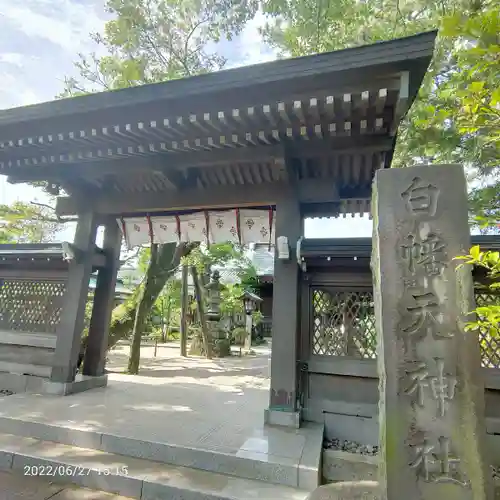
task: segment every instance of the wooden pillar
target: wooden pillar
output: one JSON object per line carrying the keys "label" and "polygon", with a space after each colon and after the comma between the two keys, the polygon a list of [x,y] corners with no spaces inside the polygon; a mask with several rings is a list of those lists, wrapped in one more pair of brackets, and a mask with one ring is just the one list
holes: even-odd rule
{"label": "wooden pillar", "polygon": [[299,274],[299,268],[295,256],[297,239],[303,234],[303,225],[298,198],[291,193],[276,204],[276,237],[287,236],[290,249],[290,260],[279,260],[276,251],[274,263],[274,273],[272,338],[271,377],[270,402],[269,408],[266,412],[266,421],[271,424],[298,427],[299,423],[296,400],[297,396],[297,365]]}
{"label": "wooden pillar", "polygon": [[106,266],[98,271],[97,282],[94,297],[94,302],[90,324],[83,369],[83,375],[99,376],[104,374],[105,360],[108,342],[108,335],[114,301],[114,296],[120,255],[122,234],[114,219],[107,222],[105,226],[103,249],[106,256]]}
{"label": "wooden pillar", "polygon": [[92,262],[94,253],[97,224],[95,213],[87,212],[79,215],[74,242],[77,252],[74,259],[70,262],[67,286],[61,320],[57,332],[57,339],[54,359],[55,360],[50,379],[55,382],[67,383],[74,381],[81,344],[81,338],[84,325],[85,308],[88,297],[90,275],[92,271]]}

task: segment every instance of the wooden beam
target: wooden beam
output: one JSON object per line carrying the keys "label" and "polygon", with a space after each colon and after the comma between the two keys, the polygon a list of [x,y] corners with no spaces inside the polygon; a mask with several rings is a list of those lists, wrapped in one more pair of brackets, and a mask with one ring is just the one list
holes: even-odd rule
{"label": "wooden beam", "polygon": [[[236,163],[258,163],[274,161],[279,162],[283,160],[285,153],[285,145],[281,144],[246,147],[224,148],[209,151],[162,153],[111,160],[100,160],[66,164],[20,168],[12,172],[8,179],[12,183],[43,181],[48,180],[55,183],[59,183],[65,188],[64,183],[74,189],[85,187],[88,192],[96,189],[90,180],[101,178],[106,175],[120,175],[132,172],[149,171],[156,171],[165,175],[176,170],[196,167],[201,168],[214,165],[228,165]],[[367,135],[363,137],[334,137],[328,140],[314,139],[306,142],[302,141],[296,143],[291,141],[285,144],[291,155],[302,157],[316,157],[330,155],[334,152],[353,148],[357,150],[361,148],[382,151],[392,147],[391,138]],[[172,177],[171,182],[176,183],[176,179]]]}
{"label": "wooden beam", "polygon": [[[274,205],[285,196],[296,196],[306,202],[312,202],[317,198],[318,202],[335,201],[338,197],[338,191],[334,181],[327,182],[323,179],[310,179],[303,181],[297,181],[296,186],[292,187],[288,182],[281,181],[254,185],[233,185],[229,190],[227,186],[218,186],[207,189],[187,189],[183,191],[170,192],[142,193],[135,195],[122,196],[112,195],[102,195],[93,200],[93,209],[99,214],[107,214],[117,216],[121,214],[136,214],[209,209]],[[76,214],[77,207],[72,198],[60,197],[57,201],[56,212],[63,217]]]}
{"label": "wooden beam", "polygon": [[[109,214],[146,213],[202,209],[267,205],[273,205],[281,192],[288,189],[287,183],[272,183],[259,185],[255,190],[247,185],[233,186],[229,191],[227,186],[219,186],[208,189],[187,189],[183,191],[148,193],[129,196],[119,195],[103,195],[93,200],[93,207],[96,212],[102,214]],[[77,211],[77,206],[72,198],[61,197],[57,199],[56,212],[62,216],[74,215]]]}
{"label": "wooden beam", "polygon": [[45,348],[50,349],[54,349],[56,344],[56,334],[40,333],[32,333],[16,332],[4,330],[0,330],[0,344],[8,344],[24,346]]}
{"label": "wooden beam", "polygon": [[394,115],[391,130],[392,134],[396,132],[399,125],[400,121],[405,114],[408,110],[409,103],[410,81],[410,76],[408,71],[401,72],[400,83],[400,87],[397,101],[394,107]]}
{"label": "wooden beam", "polygon": [[46,168],[38,167],[28,167],[18,170],[10,175],[11,182],[32,182],[38,180],[57,179],[66,176],[77,167],[80,175],[90,179],[110,174],[121,174],[143,170],[150,171],[156,171],[163,174],[179,169],[229,164],[239,162],[253,162],[267,161],[271,158],[282,158],[284,154],[283,145],[271,145],[273,146],[224,148],[208,151],[165,153],[158,153],[146,156],[87,162],[76,165],[71,164],[52,166]]}
{"label": "wooden beam", "polygon": [[335,180],[331,179],[305,179],[297,182],[298,195],[301,203],[329,203],[339,201],[339,192]]}
{"label": "wooden beam", "polygon": [[13,362],[25,365],[31,365],[51,367],[53,363],[54,353],[54,349],[48,349],[36,347],[7,344],[0,344],[0,362]]}
{"label": "wooden beam", "polygon": [[51,374],[52,368],[49,366],[43,366],[31,364],[25,364],[21,363],[13,362],[0,361],[0,371],[3,372],[18,374],[24,374],[48,378]]}

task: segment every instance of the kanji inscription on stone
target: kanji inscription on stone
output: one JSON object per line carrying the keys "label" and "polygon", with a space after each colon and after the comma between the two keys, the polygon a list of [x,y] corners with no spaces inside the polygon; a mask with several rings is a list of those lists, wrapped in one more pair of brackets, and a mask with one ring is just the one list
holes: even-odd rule
{"label": "kanji inscription on stone", "polygon": [[435,358],[437,371],[436,376],[430,377],[430,386],[433,398],[438,404],[438,414],[440,417],[444,417],[446,413],[446,402],[454,399],[456,386],[457,388],[458,379],[454,376],[444,374],[444,360],[439,358]]}
{"label": "kanji inscription on stone", "polygon": [[431,166],[382,170],[376,173],[373,194],[373,250],[371,263],[374,287],[374,304],[378,342],[380,454],[379,482],[383,500],[492,500],[493,486],[486,451],[486,431],[484,415],[484,392],[478,336],[465,331],[464,326],[470,320],[468,315],[475,307],[471,271],[465,266],[460,267],[454,257],[465,253],[470,247],[466,183],[463,168],[456,166]]}
{"label": "kanji inscription on stone", "polygon": [[409,325],[403,328],[403,331],[410,334],[414,334],[420,331],[425,327],[434,327],[439,326],[436,317],[440,310],[439,304],[433,292],[417,291],[409,291],[410,301],[410,305],[406,305],[406,310],[410,319]]}
{"label": "kanji inscription on stone", "polygon": [[406,372],[404,392],[408,395],[414,397],[415,403],[423,409],[428,398],[437,403],[437,417],[445,417],[447,401],[453,400],[455,396],[455,392],[458,382],[455,376],[445,374],[445,365],[443,359],[435,358],[435,376],[425,361],[414,362],[412,367],[407,368]]}
{"label": "kanji inscription on stone", "polygon": [[415,177],[407,189],[401,193],[401,197],[402,197],[410,214],[419,216],[424,215],[432,217],[436,215],[438,199],[440,192],[436,186],[428,182],[423,181],[420,177]]}
{"label": "kanji inscription on stone", "polygon": [[446,246],[439,236],[432,233],[422,240],[413,234],[409,234],[406,239],[405,243],[401,246],[402,256],[407,263],[410,274],[414,274],[421,268],[427,276],[435,276],[440,275],[443,270],[446,266],[444,259],[445,259],[444,251]]}
{"label": "kanji inscription on stone", "polygon": [[428,337],[429,332],[434,339],[451,339],[454,335],[453,328],[445,328],[439,318],[441,311],[440,305],[435,293],[430,291],[426,291],[420,287],[405,290],[402,299],[402,303],[404,304],[402,317],[398,326],[399,336],[404,340],[406,352],[418,342]]}
{"label": "kanji inscription on stone", "polygon": [[411,468],[416,469],[419,476],[426,482],[450,482],[464,487],[468,486],[468,481],[464,478],[460,470],[460,459],[451,455],[450,450],[450,438],[441,436],[436,444],[426,439],[420,444],[414,447],[414,460],[409,464]]}

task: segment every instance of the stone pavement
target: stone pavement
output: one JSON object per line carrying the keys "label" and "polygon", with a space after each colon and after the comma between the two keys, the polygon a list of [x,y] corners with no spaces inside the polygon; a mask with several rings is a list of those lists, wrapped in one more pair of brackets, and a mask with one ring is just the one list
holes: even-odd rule
{"label": "stone pavement", "polygon": [[[208,360],[201,358],[182,358],[177,354],[179,349],[170,349],[172,356],[150,358],[145,348],[140,376],[134,376],[110,372],[108,388],[97,389],[65,397],[50,397],[38,395],[18,394],[3,398],[0,408],[0,417],[14,418],[51,425],[131,437],[142,440],[209,449],[214,447],[231,452],[238,451],[259,427],[262,433],[264,411],[268,403],[269,393],[268,362],[269,348],[262,348],[256,356]],[[125,367],[128,352],[127,348],[111,352],[109,366],[110,370],[122,371]],[[288,455],[295,450],[283,450]],[[298,454],[303,447],[297,447]]]}
{"label": "stone pavement", "polygon": [[[300,429],[265,428],[263,418],[269,395],[269,347],[257,347],[255,356],[208,360],[197,358],[179,358],[178,348],[164,347],[158,357],[152,357],[152,348],[145,348],[140,376],[124,375],[128,348],[120,347],[110,355],[108,387],[62,397],[31,394],[17,394],[0,399],[0,447],[4,456],[4,465],[21,473],[25,464],[80,467],[93,473],[72,479],[78,485],[150,500],[154,488],[162,491],[178,489],[201,498],[208,490],[212,494],[222,491],[221,498],[303,499],[318,483],[323,426],[311,424]],[[113,465],[111,475],[94,473],[107,468]],[[116,472],[122,465],[127,465],[127,474]]]}
{"label": "stone pavement", "polygon": [[9,472],[0,471],[0,500],[104,500],[130,500],[129,498],[105,492],[70,486],[62,486],[38,477],[26,477],[22,475]]}
{"label": "stone pavement", "polygon": [[[259,384],[263,382],[267,384],[270,372],[271,341],[263,345],[251,347],[256,355],[239,357],[239,347],[232,346],[233,356],[219,359],[208,360],[204,358],[191,356],[184,358],[180,356],[180,345],[177,340],[163,344],[157,344],[157,357],[154,357],[154,345],[141,345],[141,353],[140,376],[168,376],[177,375],[176,371],[190,369],[183,374],[193,373],[193,370],[211,370],[211,373],[226,371],[229,379],[225,381],[232,385],[236,380],[233,375],[249,376],[254,377]],[[108,353],[108,361],[106,368],[112,372],[123,373],[127,368],[130,345],[121,342]]]}

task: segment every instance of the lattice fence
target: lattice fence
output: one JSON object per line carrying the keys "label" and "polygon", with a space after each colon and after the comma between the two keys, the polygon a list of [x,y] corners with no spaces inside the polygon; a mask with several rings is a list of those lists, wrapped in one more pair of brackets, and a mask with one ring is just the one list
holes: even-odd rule
{"label": "lattice fence", "polygon": [[376,357],[376,335],[373,296],[372,291],[347,291],[331,292],[325,289],[315,289],[312,296],[313,316],[313,329],[312,348],[313,354],[318,355],[347,356],[372,359]]}
{"label": "lattice fence", "polygon": [[23,279],[0,279],[0,329],[5,330],[35,333],[55,333],[61,318],[64,296],[66,292],[66,284],[62,281]]}
{"label": "lattice fence", "polygon": [[[493,336],[488,331],[481,331],[479,335],[482,363],[484,367],[493,368],[500,368],[500,339]],[[500,295],[482,291],[477,291],[475,295],[476,301],[477,307],[493,305],[500,305]]]}
{"label": "lattice fence", "polygon": [[[312,326],[313,330],[312,343],[312,351],[314,355],[345,356],[364,359],[375,359],[377,342],[373,298],[373,293],[369,291],[330,291],[326,289],[314,289],[312,297],[313,317]],[[500,339],[493,337],[487,332],[480,332],[480,341],[482,365],[489,368],[500,368]],[[475,295],[477,306],[500,305],[500,296],[477,290]]]}

